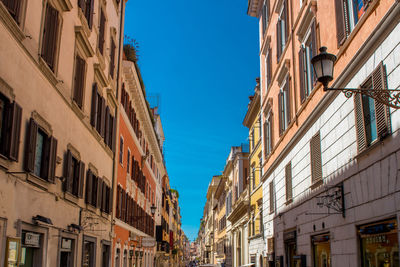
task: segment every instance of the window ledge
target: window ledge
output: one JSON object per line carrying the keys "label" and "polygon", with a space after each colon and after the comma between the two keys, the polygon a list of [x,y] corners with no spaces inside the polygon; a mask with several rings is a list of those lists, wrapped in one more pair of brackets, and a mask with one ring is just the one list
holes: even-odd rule
{"label": "window ledge", "polygon": [[71,107],[72,109],[81,120],[83,120],[85,117],[85,115],[83,111],[77,104],[73,99],[71,99],[72,103],[71,102]]}
{"label": "window ledge", "polygon": [[21,42],[25,39],[25,35],[16,22],[9,13],[7,9],[1,1],[0,3],[0,19],[7,27],[16,39],[20,42]]}
{"label": "window ledge", "polygon": [[55,74],[54,73],[47,64],[42,58],[39,54],[39,68],[42,72],[44,75],[55,88],[59,82],[59,81]]}
{"label": "window ledge", "polygon": [[101,216],[106,219],[109,220],[111,219],[111,215],[103,211],[101,211]]}
{"label": "window ledge", "polygon": [[1,153],[0,155],[0,168],[3,168],[4,170],[8,170],[10,166],[11,163],[9,159],[3,155]]}
{"label": "window ledge", "polygon": [[81,22],[82,26],[83,29],[86,34],[87,37],[89,37],[91,33],[91,29],[90,29],[87,21],[86,18],[83,13],[80,7],[78,7],[78,16]]}
{"label": "window ledge", "polygon": [[292,203],[293,202],[293,198],[289,198],[291,199],[286,200],[285,205],[288,205]]}
{"label": "window ledge", "polygon": [[79,198],[76,196],[68,192],[64,192],[64,199],[65,199],[77,205],[79,204]]}
{"label": "window ledge", "polygon": [[364,149],[357,154],[354,158],[358,160],[363,157],[369,155],[369,153],[376,149],[377,147],[382,146],[384,145],[384,141],[383,139],[381,140],[379,139],[377,140],[369,146]]}
{"label": "window ledge", "polygon": [[86,203],[86,209],[94,213],[97,213],[97,208],[91,204],[90,203]]}
{"label": "window ledge", "polygon": [[323,179],[318,179],[318,180],[313,182],[311,186],[310,185],[311,190],[313,190],[317,188],[323,184]]}
{"label": "window ledge", "polygon": [[32,173],[27,173],[27,178],[26,176],[27,181],[36,186],[44,190],[48,191],[49,187],[49,182],[37,176]]}

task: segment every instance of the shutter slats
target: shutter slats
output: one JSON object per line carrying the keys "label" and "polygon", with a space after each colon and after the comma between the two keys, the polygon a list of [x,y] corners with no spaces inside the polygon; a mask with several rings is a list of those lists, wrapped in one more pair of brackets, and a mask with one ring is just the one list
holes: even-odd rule
{"label": "shutter slats", "polygon": [[96,128],[97,119],[98,107],[98,101],[97,94],[98,90],[97,87],[97,83],[94,83],[92,89],[92,95],[91,112],[91,117],[90,121],[92,126]]}
{"label": "shutter slats", "polygon": [[273,182],[270,182],[269,185],[269,192],[270,208],[270,213],[273,213],[274,211],[274,205],[275,207],[274,200],[274,191]]}
{"label": "shutter slats", "polygon": [[104,41],[105,23],[105,16],[103,11],[101,8],[100,19],[100,25],[99,34],[98,47],[101,54],[103,54],[104,50]]}
{"label": "shutter slats", "polygon": [[342,0],[335,0],[335,5],[336,23],[337,39],[338,47],[340,47],[342,45],[346,38],[345,22],[344,11],[344,1]]}
{"label": "shutter slats", "polygon": [[29,124],[27,139],[27,144],[25,152],[25,170],[29,172],[33,172],[34,170],[35,162],[36,142],[38,127],[36,123],[33,118],[31,118]]}
{"label": "shutter slats", "polygon": [[93,20],[94,8],[94,0],[87,0],[89,4],[87,5],[89,5],[88,24],[89,28],[91,29],[93,24]]}
{"label": "shutter slats", "polygon": [[272,56],[272,52],[271,48],[268,49],[267,62],[267,88],[269,88],[271,84],[272,76],[272,59],[271,54]]}
{"label": "shutter slats", "polygon": [[83,198],[83,191],[85,172],[85,162],[84,164],[81,160],[79,163],[79,178],[78,183],[79,187],[78,196],[79,198]]}
{"label": "shutter slats", "polygon": [[279,118],[279,130],[280,136],[283,132],[283,111],[282,98],[282,94],[284,93],[280,92],[279,93],[278,98],[278,102]]}
{"label": "shutter slats", "polygon": [[8,158],[15,161],[18,161],[19,150],[20,134],[21,124],[22,112],[22,108],[15,102],[14,102],[6,106],[7,110],[6,126],[5,139],[5,153]]}
{"label": "shutter slats", "polygon": [[356,94],[354,95],[355,113],[355,117],[357,138],[358,150],[359,152],[363,150],[367,147],[367,141],[365,129],[364,118],[364,114],[362,106],[362,95],[360,94]]}
{"label": "shutter slats", "polygon": [[286,106],[287,108],[286,112],[286,116],[288,124],[289,125],[291,121],[291,111],[290,98],[291,100],[290,91],[290,83],[289,74],[286,79],[285,89],[286,93],[286,99],[285,97],[286,102]]}
{"label": "shutter slats", "polygon": [[92,183],[93,177],[92,179],[93,174],[91,170],[89,168],[87,172],[86,183],[86,190],[85,201],[88,205],[91,201],[92,197]]}
{"label": "shutter slats", "polygon": [[285,46],[287,42],[288,41],[289,31],[289,27],[288,10],[288,2],[289,1],[285,0],[284,5],[283,14],[283,18],[285,25]]}
{"label": "shutter slats", "polygon": [[105,110],[105,114],[104,119],[105,119],[104,126],[105,124],[104,135],[104,140],[107,146],[110,147],[110,142],[109,144],[110,138],[110,110],[108,106],[107,106]]}
{"label": "shutter slats", "polygon": [[310,144],[310,149],[311,165],[311,169],[312,183],[314,183],[322,179],[322,166],[321,149],[321,145],[320,134],[319,132],[311,139]]}
{"label": "shutter slats", "polygon": [[49,160],[48,167],[49,165],[47,178],[49,182],[54,183],[55,179],[55,173],[57,157],[57,139],[53,138],[55,137],[50,137],[49,152]]}
{"label": "shutter slats", "polygon": [[[389,134],[389,108],[382,103],[374,100],[375,104],[375,112],[376,120],[377,134],[378,138],[383,138]],[[382,61],[377,68],[373,71],[372,76],[372,80],[373,90],[381,91],[382,90],[386,90],[386,78],[384,66]],[[384,100],[388,99],[381,99]]]}
{"label": "shutter slats", "polygon": [[276,33],[277,39],[277,62],[279,62],[282,50],[281,41],[281,22],[279,18],[276,26],[277,30],[276,28],[277,35]]}
{"label": "shutter slats", "polygon": [[291,163],[290,163],[286,165],[285,170],[286,188],[286,199],[287,201],[291,200],[293,196],[292,195],[292,174]]}
{"label": "shutter slats", "polygon": [[304,49],[302,45],[301,47],[298,55],[299,65],[300,83],[300,93],[301,103],[303,103],[304,102],[306,98],[305,89],[305,81],[304,77],[305,73],[304,64]]}
{"label": "shutter slats", "polygon": [[100,126],[100,134],[104,139],[105,135],[105,120],[106,106],[106,102],[104,98],[101,98],[101,109]]}
{"label": "shutter slats", "polygon": [[67,150],[66,156],[65,156],[64,175],[64,190],[70,193],[72,193],[73,179],[73,174],[71,169],[72,165],[72,155],[70,150]]}
{"label": "shutter slats", "polygon": [[98,178],[97,189],[97,196],[96,207],[101,209],[102,205],[103,193],[103,180],[100,178]]}

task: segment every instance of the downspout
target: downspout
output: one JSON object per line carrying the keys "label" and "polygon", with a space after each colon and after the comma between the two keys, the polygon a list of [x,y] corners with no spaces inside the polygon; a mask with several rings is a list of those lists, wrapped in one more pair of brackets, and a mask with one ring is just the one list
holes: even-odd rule
{"label": "downspout", "polygon": [[290,2],[290,8],[291,26],[291,40],[292,46],[293,70],[293,81],[294,87],[293,89],[294,97],[295,111],[294,116],[295,114],[295,119],[296,125],[298,125],[297,114],[298,107],[297,106],[297,93],[296,72],[295,55],[295,48],[294,39],[295,41],[294,34],[294,26],[293,7],[292,2],[288,0],[288,4]]}

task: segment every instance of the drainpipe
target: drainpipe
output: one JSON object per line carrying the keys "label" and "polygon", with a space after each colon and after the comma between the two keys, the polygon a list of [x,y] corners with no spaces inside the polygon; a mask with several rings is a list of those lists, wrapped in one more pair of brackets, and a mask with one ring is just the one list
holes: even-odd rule
{"label": "drainpipe", "polygon": [[298,125],[297,114],[298,107],[297,106],[297,94],[296,71],[296,65],[294,60],[295,58],[295,47],[294,29],[294,25],[293,8],[292,1],[287,1],[287,3],[290,3],[290,8],[291,26],[291,36],[292,50],[292,54],[293,64],[292,62],[293,68],[293,87],[295,110],[295,119],[296,125]]}

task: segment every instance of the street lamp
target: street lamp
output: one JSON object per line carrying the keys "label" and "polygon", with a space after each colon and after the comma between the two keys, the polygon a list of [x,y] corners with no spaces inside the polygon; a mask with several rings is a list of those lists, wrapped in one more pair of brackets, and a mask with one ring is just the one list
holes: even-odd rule
{"label": "street lamp", "polygon": [[156,211],[156,207],[154,204],[150,207],[151,213],[154,217]]}
{"label": "street lamp", "polygon": [[384,89],[370,88],[332,88],[328,87],[328,83],[333,80],[334,64],[337,59],[335,55],[326,52],[327,48],[323,46],[319,49],[320,53],[311,59],[312,66],[313,64],[314,73],[318,81],[322,83],[324,91],[339,91],[343,92],[346,97],[349,98],[354,94],[358,94],[357,93],[368,96],[383,104],[391,107],[396,109],[400,109],[400,89],[390,89],[382,88]]}

